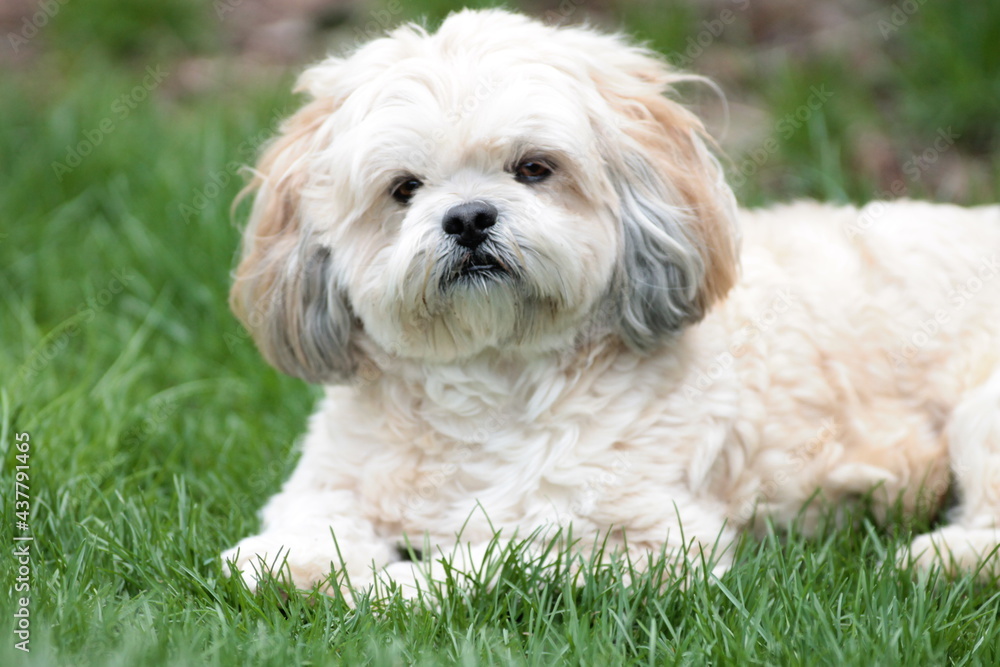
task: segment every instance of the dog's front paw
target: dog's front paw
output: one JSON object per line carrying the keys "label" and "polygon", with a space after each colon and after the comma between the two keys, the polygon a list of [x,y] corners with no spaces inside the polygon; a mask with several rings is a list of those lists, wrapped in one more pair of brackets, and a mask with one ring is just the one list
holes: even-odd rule
{"label": "dog's front paw", "polygon": [[329,588],[330,573],[338,567],[335,561],[336,555],[325,549],[319,549],[315,539],[304,539],[289,535],[264,534],[245,538],[235,547],[224,552],[221,556],[225,573],[231,575],[231,564],[240,575],[250,590],[256,592],[261,581],[267,577],[289,582],[297,589],[309,589],[320,583],[324,584],[324,589]]}
{"label": "dog's front paw", "polygon": [[966,573],[974,573],[981,577],[992,577],[1000,574],[1000,558],[997,553],[997,548],[1000,543],[1000,531],[992,528],[982,528],[972,529],[952,525],[917,537],[897,554],[897,561],[902,565],[912,564],[917,570],[927,571],[935,567],[950,577]]}
{"label": "dog's front paw", "polygon": [[415,599],[425,596],[432,591],[433,587],[426,572],[421,569],[421,564],[408,561],[402,561],[389,564],[379,572],[376,581],[376,594],[387,594],[393,589],[398,590],[402,598],[409,599]]}

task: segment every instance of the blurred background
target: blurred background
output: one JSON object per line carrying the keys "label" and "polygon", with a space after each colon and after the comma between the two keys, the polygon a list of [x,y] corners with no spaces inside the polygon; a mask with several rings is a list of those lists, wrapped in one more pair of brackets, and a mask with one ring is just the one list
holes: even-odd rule
{"label": "blurred background", "polygon": [[[844,0],[838,3],[789,0],[527,0],[506,4],[553,23],[591,22],[605,28],[626,30],[665,54],[673,63],[717,80],[729,103],[728,123],[708,91],[685,91],[709,118],[727,153],[737,189],[746,203],[805,196],[857,201],[892,194],[968,202],[995,199],[1000,97],[1000,9],[995,2],[965,3],[918,0]],[[93,124],[104,143],[85,158],[88,175],[134,172],[137,162],[125,147],[139,124],[124,118],[125,112],[207,124],[206,107],[226,107],[251,137],[256,126],[295,104],[285,93],[303,63],[376,36],[402,20],[425,20],[432,25],[458,6],[496,6],[498,2],[311,0],[4,0],[0,5],[0,54],[7,132],[30,121],[35,131],[17,133],[4,149],[39,151],[39,132],[55,140],[54,147],[73,146]],[[99,131],[103,113],[115,123],[109,132]],[[219,158],[251,160],[254,150]],[[113,109],[145,79],[148,86]],[[146,67],[159,68],[163,78],[147,77]],[[67,195],[77,179],[67,175]],[[61,157],[76,161],[70,150]]]}

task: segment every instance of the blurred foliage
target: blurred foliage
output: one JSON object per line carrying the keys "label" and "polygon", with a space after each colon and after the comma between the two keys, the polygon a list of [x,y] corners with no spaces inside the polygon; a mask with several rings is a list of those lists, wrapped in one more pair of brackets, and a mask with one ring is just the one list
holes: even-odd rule
{"label": "blurred foliage", "polygon": [[218,27],[214,19],[213,2],[204,0],[86,0],[82,2],[67,2],[55,15],[46,36],[52,46],[72,54],[79,54],[81,50],[94,50],[115,58],[133,59],[148,56],[180,55],[187,52],[206,50],[217,45]]}
{"label": "blurred foliage", "polygon": [[[957,142],[960,147],[977,154],[994,155],[1000,148],[1000,2],[952,3],[927,2],[905,23],[892,32],[883,24],[888,36],[887,48],[893,60],[893,70],[886,83],[898,99],[905,123],[925,127],[952,126],[959,135]],[[888,25],[897,27],[891,22],[891,11]]]}
{"label": "blurred foliage", "polygon": [[[389,0],[289,3],[270,0],[89,0],[63,4],[42,37],[57,67],[39,82],[26,78],[22,85],[45,86],[83,68],[100,70],[99,60],[122,64],[135,75],[149,62],[168,63],[203,54],[238,63],[262,39],[259,33],[234,34],[257,21],[291,18],[309,24],[308,36],[292,47],[303,61],[375,35],[404,20],[419,20],[433,27],[454,9],[502,6],[527,12],[550,23],[590,23],[627,32],[659,51],[672,63],[716,80],[734,108],[729,124],[739,141],[724,142],[738,195],[747,204],[800,197],[860,201],[884,195],[901,182],[900,194],[965,202],[996,199],[1000,183],[997,155],[1000,150],[1000,3],[948,3],[913,0],[855,0],[845,4],[795,3],[759,0],[492,0]],[[942,159],[912,167],[943,130],[958,135]],[[828,101],[796,119],[815,90],[831,91]],[[684,89],[683,98],[699,105],[713,94],[708,90]],[[275,39],[282,47],[295,40],[278,31]],[[243,80],[227,82],[238,99]],[[65,100],[58,108],[69,114],[74,105]],[[293,73],[299,65],[282,61],[285,71]],[[263,77],[264,85],[279,85],[274,77]],[[712,127],[721,133],[727,129],[721,120]],[[45,72],[45,58],[32,65]],[[200,92],[214,94],[209,85]]]}

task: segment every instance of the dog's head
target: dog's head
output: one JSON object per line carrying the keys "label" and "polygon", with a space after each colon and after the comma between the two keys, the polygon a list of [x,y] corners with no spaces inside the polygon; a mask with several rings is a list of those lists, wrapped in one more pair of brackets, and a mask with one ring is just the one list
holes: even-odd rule
{"label": "dog's head", "polygon": [[709,149],[699,120],[668,96],[674,83],[685,79],[649,52],[617,37],[582,28],[557,28],[497,10],[452,14],[434,35],[409,25],[367,44],[345,58],[330,58],[306,70],[298,85],[312,100],[290,118],[261,158],[251,188],[257,191],[231,298],[234,310],[249,327],[267,359],[284,372],[315,382],[334,382],[352,376],[363,348],[433,362],[457,361],[491,350],[528,354],[567,348],[593,336],[616,336],[638,352],[648,352],[703,315],[733,284],[737,268],[734,200]]}

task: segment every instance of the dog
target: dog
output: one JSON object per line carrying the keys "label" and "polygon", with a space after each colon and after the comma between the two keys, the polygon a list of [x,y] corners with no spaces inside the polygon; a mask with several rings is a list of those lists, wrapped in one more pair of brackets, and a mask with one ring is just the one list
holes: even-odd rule
{"label": "dog", "polygon": [[[709,563],[717,574],[731,566],[736,537],[794,521],[812,532],[826,511],[865,497],[878,517],[936,511],[953,485],[959,500],[948,525],[919,536],[898,557],[921,568],[995,572],[990,558],[1000,541],[1000,206],[970,208],[905,201],[854,207],[801,202],[758,211],[739,210],[703,123],[675,98],[676,84],[697,80],[627,38],[586,27],[557,27],[501,10],[455,12],[433,33],[412,24],[304,70],[296,89],[309,97],[262,154],[248,189],[255,194],[230,301],[266,359],[282,372],[324,386],[325,395],[310,421],[295,473],[262,510],[263,528],[221,556],[251,587],[279,572],[299,588],[361,590],[384,578],[412,591],[439,566],[436,554],[456,554],[456,567],[479,568],[494,541],[570,525],[582,553],[592,543],[639,564],[650,554]],[[425,550],[413,562],[400,553],[408,539]]]}

